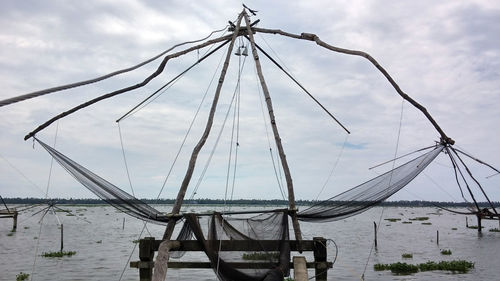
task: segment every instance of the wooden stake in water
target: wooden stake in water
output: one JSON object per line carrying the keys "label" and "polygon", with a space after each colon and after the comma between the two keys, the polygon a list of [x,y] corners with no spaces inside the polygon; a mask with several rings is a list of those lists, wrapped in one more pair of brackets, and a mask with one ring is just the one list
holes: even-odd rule
{"label": "wooden stake in water", "polygon": [[376,222],[372,222],[374,223],[374,244],[376,248],[377,246],[377,226]]}
{"label": "wooden stake in water", "polygon": [[437,230],[437,236],[436,240],[438,245],[439,245],[439,230]]}
{"label": "wooden stake in water", "polygon": [[122,230],[124,230],[125,222],[125,218],[123,218],[122,226]]}
{"label": "wooden stake in water", "polygon": [[60,252],[63,252],[63,225],[62,223],[60,228],[61,230],[61,235],[60,248]]}

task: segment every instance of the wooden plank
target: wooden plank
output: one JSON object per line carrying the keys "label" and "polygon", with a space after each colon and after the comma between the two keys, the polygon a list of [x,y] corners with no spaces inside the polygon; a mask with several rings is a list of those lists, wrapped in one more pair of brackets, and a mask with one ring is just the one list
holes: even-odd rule
{"label": "wooden plank", "polygon": [[[211,269],[211,262],[174,262],[168,261],[168,268],[172,268],[197,269]],[[269,268],[273,268],[276,266],[270,263],[248,262],[232,262],[227,264],[231,266],[242,269]],[[130,261],[130,268],[149,269],[154,267],[154,262],[136,261]],[[312,269],[317,267],[318,263],[312,262],[306,262],[304,267]],[[332,262],[327,262],[325,263],[320,263],[319,266],[323,268],[332,268]],[[293,269],[293,262],[288,265]]]}
{"label": "wooden plank", "polygon": [[[273,240],[222,240],[221,245],[221,251],[256,251],[277,250],[277,241]],[[188,240],[184,241],[178,241],[181,245],[179,248],[171,249],[171,251],[202,251],[202,247],[198,241],[194,240]],[[314,241],[310,240],[303,240],[299,243],[301,243],[302,250],[307,251],[314,251]],[[294,240],[289,240],[291,251],[298,251],[298,241]],[[154,240],[153,243],[153,249],[157,251],[162,240]]]}
{"label": "wooden plank", "polygon": [[294,256],[293,259],[294,279],[296,281],[307,281],[308,279],[308,274],[306,264],[306,260],[304,256]]}

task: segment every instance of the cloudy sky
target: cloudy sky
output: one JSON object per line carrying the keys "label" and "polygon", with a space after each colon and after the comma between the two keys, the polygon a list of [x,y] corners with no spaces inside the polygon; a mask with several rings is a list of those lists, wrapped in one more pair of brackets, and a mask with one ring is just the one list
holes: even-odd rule
{"label": "cloudy sky", "polygon": [[[247,1],[247,5],[259,11],[252,20],[260,19],[259,27],[277,28],[296,34],[303,32],[315,33],[324,41],[336,46],[366,51],[384,66],[405,92],[425,106],[449,136],[456,140],[456,146],[495,166],[500,168],[500,109],[500,4],[489,1]],[[400,98],[384,77],[365,59],[331,52],[312,43],[273,35],[256,34],[256,41],[282,64],[352,132],[349,136],[294,84],[265,58],[261,58],[298,199],[328,198],[392,168],[392,163],[372,170],[368,168],[392,158],[433,144],[440,136],[421,113]],[[0,100],[42,89],[95,77],[142,62],[178,43],[202,38],[234,21],[241,9],[241,3],[230,1],[2,1],[0,12]],[[215,88],[212,77],[220,72],[218,65],[228,47],[224,47],[183,77],[148,106],[119,123],[130,176],[128,180],[116,119],[202,56],[209,48],[185,55],[168,63],[164,72],[144,88],[93,105],[55,123],[36,136],[88,168],[129,192],[131,183],[137,197],[153,198],[157,196],[174,160],[197,108],[201,103],[201,110],[166,182],[161,198],[174,198],[184,176],[191,151],[202,134]],[[224,198],[226,185],[233,198],[282,199],[269,151],[268,139],[273,141],[267,118],[263,116],[254,63],[250,58],[232,56],[211,135],[201,153],[187,196],[195,198]],[[44,197],[48,186],[48,197],[95,197],[55,164],[49,181],[51,159],[39,145],[23,141],[24,135],[55,115],[96,96],[140,82],[158,67],[158,60],[133,72],[88,86],[56,93],[0,108],[0,194],[5,197]],[[407,188],[395,195],[392,199],[463,201],[447,156],[443,154]],[[500,201],[500,176],[485,178],[494,172],[471,163],[471,168],[493,201]],[[238,121],[238,160],[234,188],[231,180],[226,184],[232,129]],[[237,86],[238,65],[242,65],[239,119],[235,117],[231,100]],[[220,141],[216,141],[227,112],[229,112]],[[212,151],[213,155],[204,177],[200,178]],[[484,200],[476,187],[472,186],[479,200]],[[246,45],[247,41],[239,40],[236,45]]]}

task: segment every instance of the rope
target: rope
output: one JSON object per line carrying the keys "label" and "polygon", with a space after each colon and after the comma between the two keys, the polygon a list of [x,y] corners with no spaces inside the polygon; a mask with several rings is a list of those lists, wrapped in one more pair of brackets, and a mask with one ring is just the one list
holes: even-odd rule
{"label": "rope", "polygon": [[17,172],[27,181],[32,185],[38,189],[43,194],[45,194],[44,190],[38,185],[31,180],[20,170],[15,166],[8,160],[4,156],[0,154],[0,158],[1,158],[12,168]]}
{"label": "rope", "polygon": [[118,122],[136,113],[141,110],[154,101],[163,94],[169,89],[178,81],[190,70],[196,66],[201,62],[217,51],[225,45],[231,41],[229,39],[221,44],[216,48],[212,51],[209,50],[215,45],[211,45],[204,56],[198,60],[193,64],[176,76],[147,97],[142,101],[131,109],[116,121]]}
{"label": "rope", "polygon": [[[397,137],[396,144],[391,171],[391,175],[389,181],[389,186],[391,185],[393,173],[396,162],[397,155],[399,147],[401,131],[403,118],[404,110],[404,100],[402,100],[400,117]],[[364,276],[370,259],[375,245],[375,241],[373,241],[370,250],[364,269],[362,274],[361,279],[364,280]],[[382,210],[379,219],[378,224],[375,230],[376,234],[377,232],[377,235],[381,225],[381,222],[385,208],[386,207],[382,207]]]}
{"label": "rope", "polygon": [[346,134],[346,137],[343,144],[341,149],[333,166],[327,178],[322,187],[322,188],[318,194],[315,199],[315,201],[317,201],[322,192],[323,192],[335,170],[342,155],[346,144],[349,137],[349,134]]}
{"label": "rope", "polygon": [[[205,164],[201,174],[198,179],[197,183],[193,192],[193,195],[196,194],[199,187],[205,175],[209,165],[217,147],[219,142],[230,112],[234,103],[237,92],[237,88],[239,85],[239,83],[237,83],[230,102],[228,109],[226,113],[222,124],[213,147]],[[245,64],[246,60],[246,58],[243,62],[242,67],[243,68]]]}
{"label": "rope", "polygon": [[[283,180],[280,169],[277,169],[276,164],[274,160],[274,157],[271,143],[269,135],[268,124],[264,108],[259,82],[256,69],[254,69],[256,84],[257,82],[258,97],[259,97],[262,115],[262,119],[264,124],[265,129],[266,137],[268,144],[271,162],[272,162],[274,172],[278,185],[279,190],[283,199],[283,200],[287,200],[286,198],[286,194],[283,188]],[[276,161],[280,161],[278,156],[275,156],[279,159]],[[279,176],[278,174],[279,171]]]}
{"label": "rope", "polygon": [[[51,180],[51,176],[53,167],[54,157],[51,157],[49,173],[47,183],[45,195],[45,199],[49,198],[48,197],[49,188]],[[54,138],[54,142],[53,146],[55,149],[56,145],[57,139],[58,134],[59,122],[57,122],[56,126],[56,130]]]}
{"label": "rope", "polygon": [[125,152],[122,135],[120,124],[118,121],[117,123],[121,148],[123,158],[126,171],[127,177],[132,194],[135,198],[135,195],[133,187],[131,180],[128,166]]}

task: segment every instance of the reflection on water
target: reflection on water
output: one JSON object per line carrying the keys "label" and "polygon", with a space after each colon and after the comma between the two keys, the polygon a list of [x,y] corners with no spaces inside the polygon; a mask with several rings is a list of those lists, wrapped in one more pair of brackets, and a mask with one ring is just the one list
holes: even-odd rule
{"label": "reflection on water", "polygon": [[[465,216],[438,211],[434,208],[384,208],[378,207],[354,217],[342,221],[320,224],[302,223],[303,236],[306,240],[319,235],[334,240],[338,246],[339,253],[333,269],[329,270],[329,280],[360,280],[366,265],[365,280],[495,280],[500,272],[497,262],[500,251],[500,233],[487,231],[492,228],[500,228],[497,221],[483,221],[484,230],[482,235],[478,235],[477,230],[465,228]],[[43,225],[39,225],[40,215],[31,216],[38,210],[30,210],[21,214],[17,232],[9,236],[12,225],[12,219],[0,219],[0,280],[15,280],[15,276],[22,271],[31,273],[34,265],[33,280],[118,280],[124,270],[122,280],[138,280],[138,270],[127,267],[129,259],[138,261],[138,252],[133,241],[139,238],[143,223],[106,206],[73,206],[64,208],[72,211],[75,216],[68,216],[64,213],[56,213],[64,225],[64,251],[77,251],[75,256],[63,258],[44,258],[40,256],[42,252],[58,251],[60,246],[60,233],[55,216],[49,214],[44,218]],[[398,262],[419,263],[429,261],[452,260],[463,259],[475,262],[475,268],[467,274],[452,274],[448,272],[427,272],[406,276],[394,276],[389,271],[377,272],[373,271],[373,264]],[[212,270],[184,270],[168,269],[168,280],[216,280]],[[162,237],[164,227],[148,224],[142,236]],[[371,257],[367,263],[374,237],[373,222],[379,222],[382,214],[378,236],[378,247],[372,251]],[[187,260],[206,261],[205,257],[198,253],[188,253],[182,258]],[[335,245],[329,242],[328,249],[329,260],[333,260],[335,253]],[[188,207],[188,211],[205,211],[209,207]],[[440,249],[451,249],[452,256],[442,256]],[[402,253],[413,253],[413,259],[402,259]],[[428,221],[416,221],[408,220],[417,217],[429,217]],[[468,217],[469,224],[476,224],[475,217]],[[391,222],[384,218],[397,218],[402,220]],[[439,230],[439,245],[435,242]],[[306,255],[306,260],[312,260],[312,256]],[[252,207],[237,207],[241,209],[249,209]],[[313,276],[314,271],[310,271],[308,276]],[[169,206],[163,206],[164,210],[168,210]],[[122,230],[124,217],[125,226]]]}

